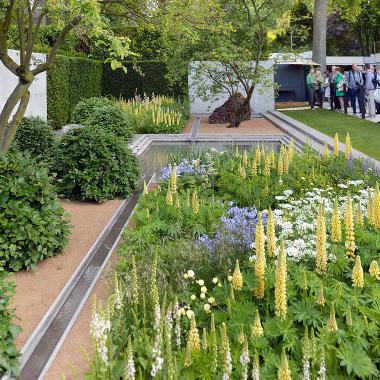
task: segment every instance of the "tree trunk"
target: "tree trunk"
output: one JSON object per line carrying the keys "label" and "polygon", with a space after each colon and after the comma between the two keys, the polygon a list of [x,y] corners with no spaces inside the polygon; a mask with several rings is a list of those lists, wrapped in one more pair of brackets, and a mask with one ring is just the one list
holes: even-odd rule
{"label": "tree trunk", "polygon": [[246,97],[243,102],[239,108],[236,107],[236,104],[234,100],[232,100],[236,110],[235,111],[232,118],[231,123],[226,127],[229,128],[235,128],[239,127],[240,123],[245,120],[246,116],[244,112],[244,108],[249,104],[252,96],[253,91],[255,87],[256,86],[252,85],[248,92]]}
{"label": "tree trunk", "polygon": [[314,5],[313,28],[313,44],[312,48],[313,52],[312,56],[312,60],[320,65],[321,73],[326,69],[326,39],[327,17],[327,0],[314,0]]}
{"label": "tree trunk", "polygon": [[[30,94],[28,90],[32,82],[25,83],[20,80],[19,82],[7,100],[0,115],[0,150],[5,154],[8,152],[11,142],[16,132],[19,125],[24,114],[29,101]],[[13,117],[11,122],[9,123],[10,118],[13,111],[16,107],[20,100],[20,103],[16,112]]]}

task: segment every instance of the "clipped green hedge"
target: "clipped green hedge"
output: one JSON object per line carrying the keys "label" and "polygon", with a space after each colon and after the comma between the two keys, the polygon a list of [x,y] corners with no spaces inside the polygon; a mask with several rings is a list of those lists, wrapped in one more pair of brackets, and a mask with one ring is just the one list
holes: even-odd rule
{"label": "clipped green hedge", "polygon": [[103,74],[102,95],[107,96],[111,95],[118,99],[119,98],[129,99],[137,95],[144,95],[144,93],[149,96],[153,94],[168,95],[173,95],[176,97],[184,97],[187,93],[187,76],[182,82],[172,87],[165,77],[167,70],[165,63],[157,61],[142,61],[137,64],[144,75],[140,75],[133,67],[133,62],[123,63],[127,68],[127,74],[121,69],[112,70],[110,64],[105,64],[103,68]]}
{"label": "clipped green hedge", "polygon": [[55,130],[70,122],[72,112],[77,103],[82,99],[101,96],[102,90],[102,80],[103,62],[79,57],[69,57],[61,55],[57,55],[51,68],[47,74],[47,107],[48,119],[52,124]]}

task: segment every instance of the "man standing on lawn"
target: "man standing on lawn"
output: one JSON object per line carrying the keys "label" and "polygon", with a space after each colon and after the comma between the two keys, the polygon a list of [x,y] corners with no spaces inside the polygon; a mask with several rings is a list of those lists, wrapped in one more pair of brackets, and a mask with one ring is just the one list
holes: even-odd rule
{"label": "man standing on lawn", "polygon": [[352,70],[349,71],[348,76],[346,80],[346,83],[351,101],[351,105],[353,110],[353,115],[356,115],[356,98],[358,101],[361,115],[365,114],[365,111],[363,109],[363,102],[361,98],[360,86],[363,86],[363,78],[361,73],[360,73],[356,64],[352,64]]}
{"label": "man standing on lawn", "polygon": [[310,71],[308,75],[307,76],[306,80],[308,88],[309,101],[310,107],[311,105],[311,110],[315,110],[314,106],[315,102],[316,89],[318,85],[314,70],[315,69],[310,69]]}
{"label": "man standing on lawn", "polygon": [[373,66],[367,63],[365,65],[366,72],[365,89],[367,96],[368,102],[368,106],[369,118],[374,118],[375,116],[375,105],[374,94],[375,90],[374,81],[374,71]]}

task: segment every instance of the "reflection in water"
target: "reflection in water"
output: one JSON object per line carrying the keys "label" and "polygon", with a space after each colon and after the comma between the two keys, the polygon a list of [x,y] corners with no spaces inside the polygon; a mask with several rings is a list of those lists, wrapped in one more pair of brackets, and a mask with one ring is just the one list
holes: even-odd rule
{"label": "reflection in water", "polygon": [[[211,148],[221,151],[225,150],[229,148],[236,150],[236,144],[231,143],[209,142],[204,142],[188,143],[184,142],[182,143],[168,144],[166,143],[162,144],[154,143],[142,154],[140,158],[142,173],[148,178],[159,169],[167,165],[171,155],[175,154],[181,151],[185,152],[209,150]],[[256,149],[257,142],[247,143],[238,143],[238,149],[242,150],[246,149],[249,152]],[[280,152],[281,143],[278,141],[273,142],[268,142],[268,148],[271,149],[272,145],[275,152]],[[260,142],[261,147],[262,142]]]}

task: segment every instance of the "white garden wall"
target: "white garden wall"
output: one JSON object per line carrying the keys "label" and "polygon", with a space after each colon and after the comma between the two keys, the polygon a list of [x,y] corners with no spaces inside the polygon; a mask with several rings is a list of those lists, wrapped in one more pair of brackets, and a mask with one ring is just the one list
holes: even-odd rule
{"label": "white garden wall", "polygon": [[[227,92],[223,93],[217,101],[204,101],[196,97],[195,94],[194,83],[192,79],[192,73],[191,68],[198,63],[193,61],[190,66],[188,79],[190,102],[190,111],[192,115],[208,115],[212,113],[215,108],[220,106],[227,100],[229,96]],[[269,88],[264,88],[258,84],[253,93],[250,104],[254,114],[264,113],[271,110],[274,110],[275,106],[274,95],[274,91],[273,87]],[[270,68],[274,66],[272,61],[265,61],[260,63],[266,68]],[[272,82],[274,82],[273,72],[268,79]],[[205,76],[203,80],[207,83],[211,80]],[[244,95],[245,93],[242,87],[239,91]]]}
{"label": "white garden wall", "polygon": [[[39,116],[45,120],[47,119],[47,89],[46,72],[43,72],[36,77],[29,89],[30,93],[30,98],[28,106],[26,110],[25,116]],[[0,110],[2,109],[9,96],[18,83],[18,78],[13,74],[0,62]],[[46,55],[39,53],[33,53],[33,57],[32,61],[34,66],[37,64],[46,60]],[[19,63],[19,51],[13,50],[8,50],[8,54],[15,62]]]}

